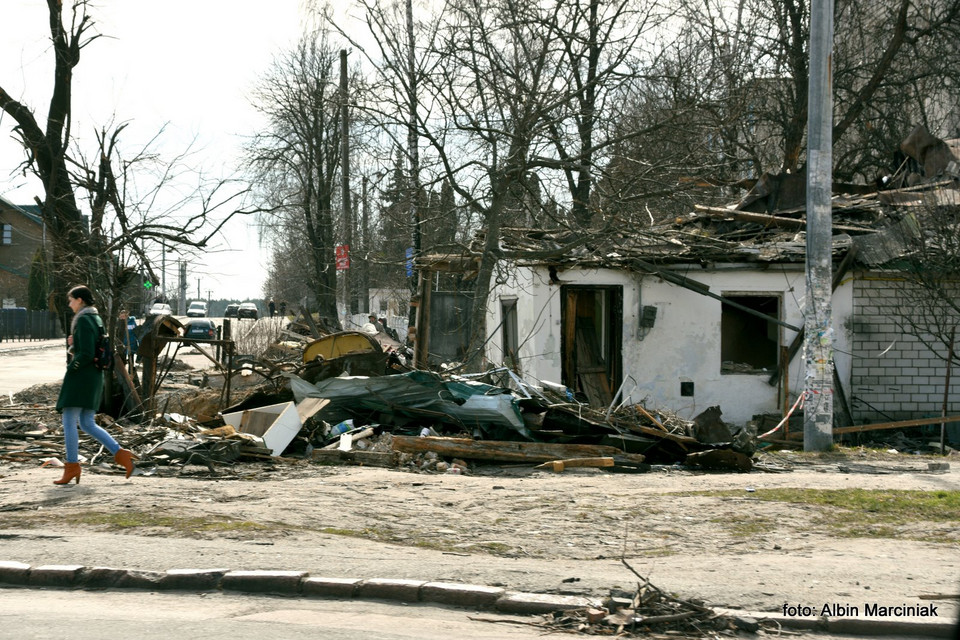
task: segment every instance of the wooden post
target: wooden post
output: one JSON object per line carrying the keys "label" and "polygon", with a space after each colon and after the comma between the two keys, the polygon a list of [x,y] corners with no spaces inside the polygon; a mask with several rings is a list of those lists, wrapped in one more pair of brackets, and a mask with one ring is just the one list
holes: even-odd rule
{"label": "wooden post", "polygon": [[[786,418],[790,410],[789,389],[789,348],[785,346],[781,346],[781,357],[780,361],[783,372],[782,381],[783,413],[783,417]],[[784,434],[789,434],[789,418],[784,425]]]}
{"label": "wooden post", "polygon": [[414,356],[413,367],[419,369],[429,369],[430,313],[432,270],[419,269],[418,298],[415,317],[416,338],[414,349]]}
{"label": "wooden post", "polygon": [[224,382],[225,388],[225,406],[228,407],[231,403],[231,382],[233,371],[233,366],[234,344],[232,340],[225,343],[225,350],[227,362],[227,369]]}
{"label": "wooden post", "polygon": [[[954,343],[956,326],[951,328],[949,347],[948,350],[948,356],[946,363],[945,386],[943,400],[941,417],[947,417],[948,403],[950,388],[952,365],[952,360],[954,356]],[[945,435],[946,423],[942,421],[941,425],[940,442],[940,451],[941,455],[946,455]]]}
{"label": "wooden post", "polygon": [[116,373],[124,394],[124,406],[130,414],[134,414],[142,409],[142,402],[132,379],[128,373],[125,360],[118,354],[114,354],[114,369]]}

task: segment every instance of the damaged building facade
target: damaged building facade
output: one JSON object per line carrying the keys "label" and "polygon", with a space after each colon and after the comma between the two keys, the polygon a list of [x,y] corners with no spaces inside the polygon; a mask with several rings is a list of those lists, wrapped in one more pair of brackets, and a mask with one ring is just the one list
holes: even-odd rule
{"label": "damaged building facade", "polygon": [[[670,411],[689,419],[711,406],[720,406],[725,421],[742,425],[758,414],[783,414],[803,391],[802,335],[805,288],[805,213],[802,176],[765,176],[742,201],[728,208],[698,207],[694,213],[656,226],[589,239],[572,231],[505,230],[503,244],[506,253],[519,257],[502,261],[488,304],[486,357],[492,363],[505,363],[529,379],[561,382],[595,406],[641,403],[649,409]],[[833,284],[832,315],[837,424],[846,425],[939,416],[944,409],[947,346],[914,334],[917,295],[905,274],[912,268],[904,261],[931,239],[930,215],[960,219],[960,185],[957,171],[958,141],[935,141],[940,164],[923,172],[923,155],[907,140],[904,147],[919,161],[920,175],[904,173],[891,177],[880,191],[872,185],[837,185],[833,205]],[[960,394],[952,384],[946,400],[946,412],[956,414]],[[946,322],[956,321],[956,311],[948,308]],[[525,261],[525,253],[539,258]]]}
{"label": "damaged building facade", "polygon": [[[487,326],[501,328],[489,341],[488,360],[508,363],[531,379],[560,381],[598,406],[615,401],[667,410],[689,419],[711,406],[721,406],[725,421],[742,424],[758,413],[778,413],[784,404],[782,386],[768,384],[782,358],[781,347],[789,344],[803,324],[802,307],[805,276],[802,262],[764,263],[716,262],[693,267],[688,265],[660,266],[658,275],[632,267],[615,255],[603,260],[580,260],[568,267],[546,264],[505,264],[506,279],[493,290]],[[840,378],[849,381],[851,337],[847,330],[853,313],[853,282],[846,282],[834,294],[835,347]],[[795,357],[786,378],[802,385],[802,361]],[[686,280],[686,286],[664,278],[665,273]],[[713,292],[725,300],[703,294]],[[775,318],[778,324],[760,316]]]}

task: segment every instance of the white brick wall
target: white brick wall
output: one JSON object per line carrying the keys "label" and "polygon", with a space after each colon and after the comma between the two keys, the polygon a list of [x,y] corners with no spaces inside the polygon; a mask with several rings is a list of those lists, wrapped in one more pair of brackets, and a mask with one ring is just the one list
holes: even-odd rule
{"label": "white brick wall", "polygon": [[[852,344],[853,354],[849,395],[854,420],[858,424],[938,416],[942,409],[946,364],[916,337],[903,330],[901,316],[913,308],[912,297],[905,292],[903,282],[878,274],[859,274],[854,283],[854,319],[852,329]],[[960,412],[960,367],[953,367],[948,414]],[[957,350],[960,351],[960,335],[957,335]]]}

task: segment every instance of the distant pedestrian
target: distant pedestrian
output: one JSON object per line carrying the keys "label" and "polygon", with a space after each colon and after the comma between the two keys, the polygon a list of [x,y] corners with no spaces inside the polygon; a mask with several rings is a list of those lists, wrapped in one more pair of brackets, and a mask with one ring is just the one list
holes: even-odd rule
{"label": "distant pedestrian", "polygon": [[122,310],[119,315],[118,329],[120,334],[124,336],[123,343],[126,358],[137,354],[139,346],[139,340],[136,335],[137,323],[136,317],[129,314],[128,310]]}
{"label": "distant pedestrian", "polygon": [[116,463],[125,468],[127,479],[133,472],[133,460],[138,458],[130,451],[122,448],[106,431],[96,424],[94,417],[101,404],[103,388],[103,374],[94,362],[94,353],[98,337],[104,326],[97,309],[93,303],[93,295],[90,289],[81,285],[72,288],[67,295],[68,304],[74,315],[71,325],[71,334],[68,338],[68,364],[55,409],[61,412],[65,443],[65,464],[62,478],[53,484],[66,485],[72,480],[79,484],[81,469],[79,462],[79,440],[78,425],[83,431],[97,440],[113,454]]}
{"label": "distant pedestrian", "polygon": [[386,316],[379,319],[379,323],[382,327],[383,332],[387,334],[391,338],[394,340],[399,341],[398,333],[388,325]]}
{"label": "distant pedestrian", "polygon": [[276,305],[272,297],[269,301],[268,304],[269,314],[271,318],[276,316]]}
{"label": "distant pedestrian", "polygon": [[286,316],[286,312],[287,304],[285,300],[282,300],[279,305],[280,311],[281,316]]}
{"label": "distant pedestrian", "polygon": [[368,314],[368,323],[374,328],[376,333],[379,333],[383,331],[383,328],[377,318],[376,314]]}

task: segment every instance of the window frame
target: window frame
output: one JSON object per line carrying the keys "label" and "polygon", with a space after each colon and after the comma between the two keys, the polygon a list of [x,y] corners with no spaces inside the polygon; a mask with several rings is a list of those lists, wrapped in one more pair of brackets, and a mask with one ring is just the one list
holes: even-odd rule
{"label": "window frame", "polygon": [[[782,325],[768,321],[721,301],[720,334],[720,375],[767,375],[778,370],[781,357],[782,333]],[[723,291],[722,296],[726,299],[741,304],[761,313],[766,313],[780,322],[783,318],[783,291]],[[753,339],[743,336],[743,330],[756,330],[764,329],[765,340],[758,340],[755,333]],[[775,314],[768,312],[770,304],[775,305]],[[735,325],[730,325],[735,322],[740,325],[740,329]]]}

